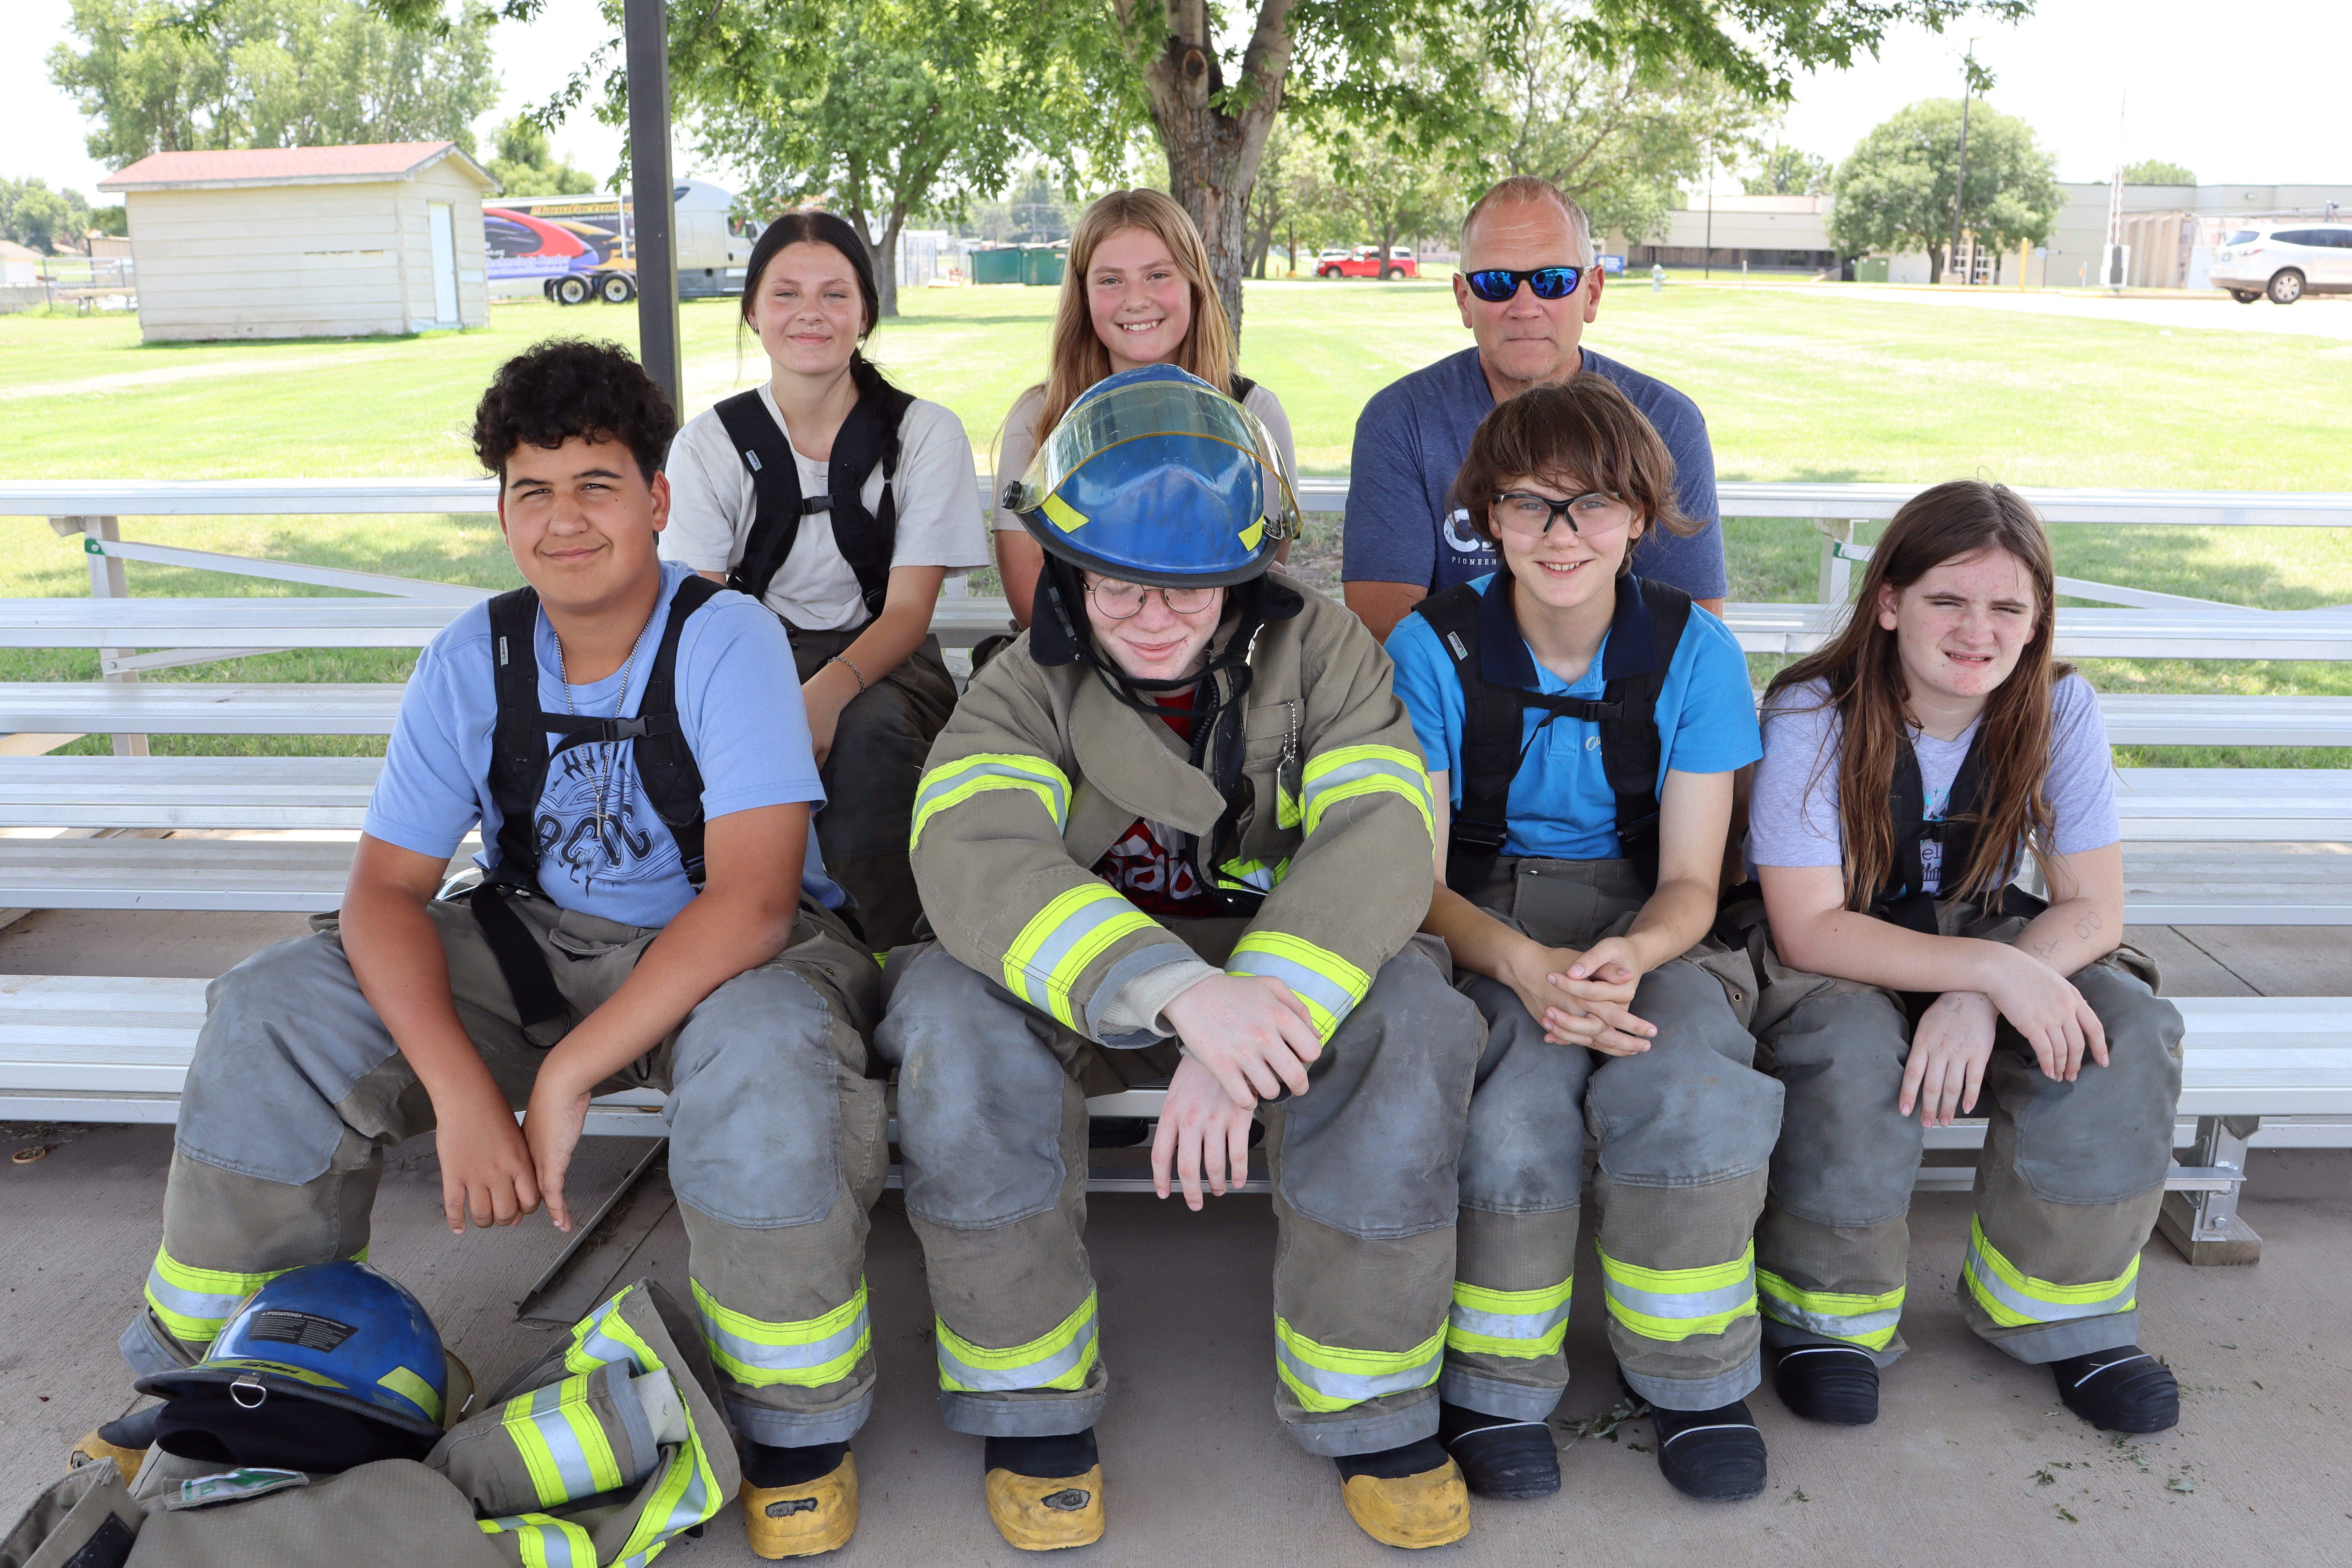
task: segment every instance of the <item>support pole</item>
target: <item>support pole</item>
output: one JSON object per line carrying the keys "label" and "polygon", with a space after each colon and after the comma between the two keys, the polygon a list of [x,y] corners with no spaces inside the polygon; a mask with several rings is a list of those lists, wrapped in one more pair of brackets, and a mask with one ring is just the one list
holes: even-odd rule
{"label": "support pole", "polygon": [[[116,516],[93,516],[81,519],[93,598],[123,599],[129,597],[123,561],[88,549],[88,542],[120,542],[119,520]],[[113,753],[118,756],[145,756],[149,754],[148,736],[142,734],[117,733],[112,738]],[[99,648],[101,671],[106,671],[111,662],[130,658],[135,652],[132,648]],[[117,668],[118,672],[102,673],[101,679],[115,683],[136,683],[140,679],[136,668]]]}
{"label": "support pole", "polygon": [[[2238,1213],[2239,1190],[2233,1187],[2224,1192],[2167,1192],[2158,1213],[2158,1229],[2193,1266],[2226,1266],[2255,1263],[2261,1258],[2261,1238]],[[2260,1116],[2208,1116],[2199,1118],[2193,1158],[2197,1165],[2242,1175],[2247,1168],[2250,1138],[2261,1128]]]}
{"label": "support pole", "polygon": [[638,294],[639,361],[682,416],[682,369],[675,250],[675,214],[665,0],[624,0],[634,239]]}

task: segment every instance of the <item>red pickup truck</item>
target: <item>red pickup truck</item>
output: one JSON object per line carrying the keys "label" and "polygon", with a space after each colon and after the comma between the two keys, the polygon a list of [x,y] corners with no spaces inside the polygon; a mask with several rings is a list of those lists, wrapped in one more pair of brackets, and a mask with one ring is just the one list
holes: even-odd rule
{"label": "red pickup truck", "polygon": [[1360,278],[1412,279],[1418,278],[1417,260],[1409,247],[1400,246],[1392,251],[1383,268],[1378,246],[1360,246],[1348,249],[1325,251],[1317,258],[1314,274],[1320,279]]}

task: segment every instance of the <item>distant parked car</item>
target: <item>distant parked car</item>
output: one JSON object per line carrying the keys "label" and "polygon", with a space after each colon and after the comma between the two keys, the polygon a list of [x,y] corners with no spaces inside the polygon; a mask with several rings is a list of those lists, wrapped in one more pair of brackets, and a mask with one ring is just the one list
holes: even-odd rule
{"label": "distant parked car", "polygon": [[1317,258],[1316,275],[1323,279],[1356,278],[1412,279],[1418,277],[1418,262],[1409,247],[1399,247],[1392,250],[1384,267],[1377,246],[1359,246],[1350,249],[1323,252]]}
{"label": "distant parked car", "polygon": [[2265,296],[2280,305],[2291,304],[2306,293],[2352,293],[2352,225],[2282,221],[2255,224],[2231,231],[2214,253],[2209,275],[2211,284],[2228,290],[2239,302],[2250,304]]}

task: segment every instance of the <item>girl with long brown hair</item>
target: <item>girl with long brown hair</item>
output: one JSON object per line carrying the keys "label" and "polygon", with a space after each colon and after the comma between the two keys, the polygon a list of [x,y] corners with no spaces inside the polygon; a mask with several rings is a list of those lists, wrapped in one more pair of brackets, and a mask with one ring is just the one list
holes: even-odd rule
{"label": "girl with long brown hair", "polygon": [[[1026,390],[1009,411],[1001,430],[995,468],[998,487],[1023,475],[1042,442],[1082,394],[1111,374],[1157,363],[1173,364],[1241,402],[1266,426],[1295,474],[1296,457],[1288,418],[1271,391],[1235,374],[1235,335],[1214,289],[1206,247],[1184,207],[1162,192],[1145,188],[1110,192],[1089,205],[1075,227],[1058,302],[1047,378]],[[1017,626],[1026,629],[1044,554],[1014,512],[999,505],[993,515],[997,563]]]}
{"label": "girl with long brown hair", "polygon": [[[1880,1372],[1899,1357],[1908,1245],[1906,1212],[1927,1128],[1974,1111],[1984,1089],[1989,1122],[1960,1296],[1971,1329],[2018,1361],[2052,1366],[2062,1401],[2093,1425],[2126,1433],[2162,1430],[2178,1421],[2174,1377],[2137,1345],[2135,1275],[2161,1198],[2179,1082],[2180,1015],[2155,994],[2156,967],[2123,942],[2124,880],[2110,756],[2095,691],[2053,653],[2055,579],[2048,535],[2023,499],[2000,484],[1955,480],[1921,492],[1899,511],[1872,556],[1850,622],[1830,645],[1777,675],[1764,698],[1765,757],[1754,782],[1749,843],[1769,924],[1749,924],[1763,987],[1756,1029],[1764,1061],[1787,1089],[1782,1131],[1757,1243],[1757,1282],[1781,1401],[1801,1416],[1851,1426],[1875,1419]],[[2011,885],[2029,854],[2046,878],[2047,901]]]}

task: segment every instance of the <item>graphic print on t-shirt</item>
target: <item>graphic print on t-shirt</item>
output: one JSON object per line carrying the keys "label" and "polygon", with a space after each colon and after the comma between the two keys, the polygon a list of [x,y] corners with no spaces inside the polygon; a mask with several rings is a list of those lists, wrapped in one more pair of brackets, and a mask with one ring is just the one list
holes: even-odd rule
{"label": "graphic print on t-shirt", "polygon": [[1147,914],[1188,913],[1187,907],[1207,897],[1207,891],[1192,864],[1160,826],[1139,818],[1103,856],[1096,869]]}
{"label": "graphic print on t-shirt", "polygon": [[[682,859],[673,837],[641,793],[634,763],[634,744],[600,742],[573,747],[553,757],[532,826],[542,866],[560,863],[586,893],[597,886],[646,882],[678,874]],[[600,820],[597,806],[601,784],[604,811]]]}
{"label": "graphic print on t-shirt", "polygon": [[[1920,844],[1923,890],[1932,894],[1940,894],[1943,845],[1940,839],[1923,837]],[[1942,822],[1951,789],[1948,781],[1944,786],[1927,788],[1923,821]]]}

